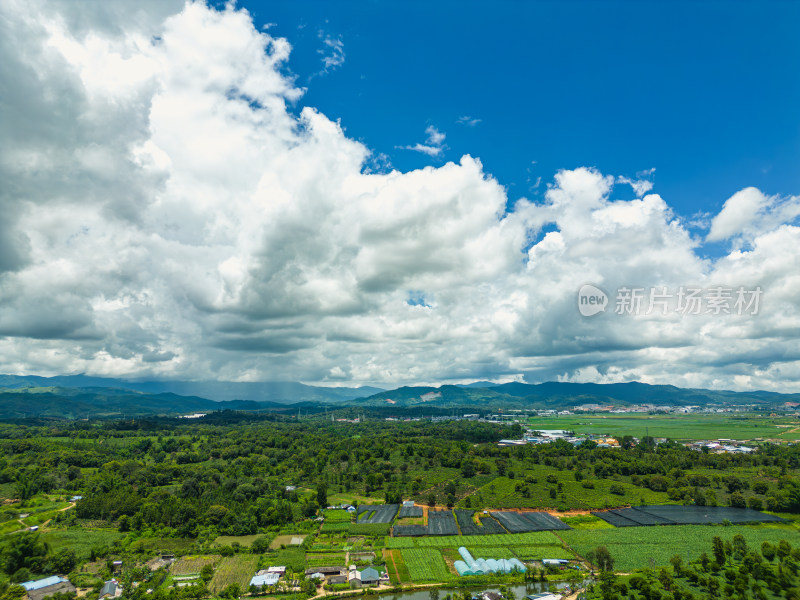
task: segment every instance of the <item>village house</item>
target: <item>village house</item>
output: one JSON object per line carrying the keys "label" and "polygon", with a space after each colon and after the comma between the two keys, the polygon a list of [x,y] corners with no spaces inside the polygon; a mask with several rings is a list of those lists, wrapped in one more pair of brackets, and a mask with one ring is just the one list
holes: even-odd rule
{"label": "village house", "polygon": [[100,591],[99,596],[99,600],[103,600],[109,598],[118,598],[122,593],[122,587],[117,580],[113,579],[109,581],[106,581]]}

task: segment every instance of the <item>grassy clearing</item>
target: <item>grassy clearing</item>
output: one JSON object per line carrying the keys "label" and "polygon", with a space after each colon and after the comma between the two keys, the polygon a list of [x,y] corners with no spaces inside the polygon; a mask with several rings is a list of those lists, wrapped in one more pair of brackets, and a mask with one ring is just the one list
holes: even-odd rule
{"label": "grassy clearing", "polygon": [[0,524],[0,534],[6,534],[15,532],[21,530],[25,529],[25,526],[20,523],[18,519],[14,519]]}
{"label": "grassy clearing", "polygon": [[179,576],[199,574],[204,566],[209,565],[213,565],[222,558],[218,555],[209,555],[207,556],[187,556],[178,560],[170,567],[170,571],[173,576]]}
{"label": "grassy clearing", "polygon": [[84,528],[72,528],[48,531],[40,534],[41,539],[50,545],[53,552],[63,548],[73,549],[80,560],[85,560],[89,558],[91,549],[107,547],[123,537],[124,535],[115,530],[108,530]]}
{"label": "grassy clearing", "polygon": [[559,532],[560,536],[577,552],[582,556],[600,546],[606,546],[615,560],[615,569],[623,571],[652,566],[668,566],[670,558],[677,554],[685,558],[687,554],[694,559],[704,551],[710,554],[713,537],[718,536],[725,540],[731,540],[735,534],[741,534],[750,546],[759,547],[764,540],[774,544],[784,539],[794,546],[800,544],[800,533],[790,525],[766,527],[762,526],[724,526],[687,525],[679,526],[634,527],[594,530],[576,530]]}
{"label": "grassy clearing", "polygon": [[269,548],[273,550],[278,550],[282,546],[301,545],[307,536],[299,534],[290,534],[288,535],[281,535],[276,537],[270,544]]}
{"label": "grassy clearing", "polygon": [[579,515],[567,517],[559,517],[561,521],[562,521],[573,529],[583,530],[604,529],[614,529],[613,525],[610,524],[596,516],[589,514],[587,515]]}
{"label": "grassy clearing", "polygon": [[69,503],[61,503],[62,507],[55,509],[47,510],[35,513],[21,520],[28,526],[40,525],[52,519],[61,512],[65,508],[69,506]]}
{"label": "grassy clearing", "polygon": [[188,538],[141,538],[131,544],[130,549],[135,552],[169,552],[182,555],[191,553],[195,548],[195,540]]}
{"label": "grassy clearing", "polygon": [[255,535],[237,536],[220,536],[215,539],[212,546],[230,546],[236,543],[243,547],[250,547],[256,539],[263,536],[263,534],[253,534]]}
{"label": "grassy clearing", "polygon": [[372,504],[379,504],[383,503],[384,499],[383,497],[376,497],[358,494],[350,492],[328,494],[328,503],[331,505],[349,504],[354,506]]}
{"label": "grassy clearing", "polygon": [[232,584],[238,584],[241,590],[247,590],[252,576],[256,573],[259,557],[252,555],[242,554],[223,558],[216,570],[213,578],[210,584],[210,589],[212,593],[217,594]]}

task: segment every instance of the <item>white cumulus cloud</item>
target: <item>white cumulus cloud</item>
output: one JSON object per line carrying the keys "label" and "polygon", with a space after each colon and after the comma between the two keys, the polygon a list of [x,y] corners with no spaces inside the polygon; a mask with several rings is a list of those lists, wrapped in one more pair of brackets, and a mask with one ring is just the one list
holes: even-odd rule
{"label": "white cumulus cloud", "polygon": [[736,193],[727,200],[722,209],[711,221],[711,227],[707,237],[708,241],[721,241],[733,238],[737,244],[750,242],[759,235],[771,230],[784,223],[794,222],[800,214],[800,196],[795,196],[784,198],[777,196],[768,197],[755,187],[748,187]]}
{"label": "white cumulus cloud", "polygon": [[417,143],[413,145],[403,146],[398,146],[399,149],[411,150],[425,154],[432,157],[437,157],[442,155],[445,147],[444,142],[446,135],[438,130],[435,126],[430,125],[425,130],[427,137],[425,143]]}
{"label": "white cumulus cloud", "polygon": [[[0,4],[0,100],[4,117],[0,130],[0,372],[160,377],[409,383],[488,378],[508,380],[645,381],[707,387],[795,389],[800,379],[800,307],[800,230],[796,225],[798,197],[769,197],[749,187],[731,198],[712,222],[708,240],[746,239],[719,259],[702,258],[695,239],[642,172],[632,182],[585,167],[557,172],[539,203],[509,199],[505,190],[472,155],[438,166],[401,173],[312,107],[296,116],[286,109],[303,94],[282,71],[292,52],[288,41],[255,28],[248,13],[230,6],[218,11],[202,3],[156,4],[132,11],[126,3],[10,2]],[[612,308],[588,320],[577,312],[576,292],[588,282],[612,294],[620,287],[759,287],[764,293],[758,315],[616,315]],[[424,142],[407,147],[436,158],[444,155],[446,135],[431,124]],[[615,183],[633,185],[636,199],[615,198]]]}

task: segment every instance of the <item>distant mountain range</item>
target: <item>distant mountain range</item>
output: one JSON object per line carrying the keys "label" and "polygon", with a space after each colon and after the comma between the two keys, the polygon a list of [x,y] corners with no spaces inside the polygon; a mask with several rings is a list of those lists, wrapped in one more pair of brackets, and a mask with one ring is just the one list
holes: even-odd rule
{"label": "distant mountain range", "polygon": [[367,398],[354,400],[356,404],[363,406],[395,406],[402,407],[430,405],[440,407],[472,406],[521,408],[560,409],[590,404],[615,405],[650,404],[664,406],[705,406],[710,404],[731,405],[755,404],[760,405],[773,405],[788,402],[800,402],[800,394],[783,394],[762,391],[742,392],[679,388],[671,385],[653,385],[636,382],[608,384],[552,382],[533,384],[514,382],[498,385],[484,386],[485,381],[470,386],[406,387],[377,393]]}
{"label": "distant mountain range", "polygon": [[757,405],[766,407],[791,402],[800,403],[800,394],[783,394],[762,391],[742,392],[679,388],[671,385],[651,385],[637,382],[610,384],[549,382],[540,384],[476,382],[466,385],[445,385],[437,387],[409,386],[388,390],[373,387],[341,388],[311,386],[295,382],[271,382],[251,383],[229,382],[133,381],[80,375],[48,377],[0,375],[0,420],[39,417],[72,418],[183,414],[221,410],[264,411],[322,410],[345,407],[413,410],[463,408],[490,410],[502,408],[561,409],[590,404],[603,405],[651,404],[656,406]]}
{"label": "distant mountain range", "polygon": [[295,403],[299,402],[339,402],[372,395],[385,390],[374,387],[359,387],[355,388],[311,386],[296,382],[232,382],[210,381],[193,382],[181,381],[134,381],[115,378],[92,377],[84,375],[57,376],[51,377],[0,375],[0,388],[25,388],[34,387],[45,388],[54,387],[87,389],[92,388],[109,388],[134,391],[150,394],[160,394],[169,393],[184,396],[196,396],[217,401],[248,400],[259,402]]}
{"label": "distant mountain range", "polygon": [[69,419],[92,418],[131,417],[150,415],[172,415],[211,412],[222,409],[245,410],[286,409],[288,405],[275,403],[261,403],[250,401],[232,401],[220,402],[192,396],[182,396],[169,393],[159,394],[148,394],[110,388],[72,388],[51,387],[43,388],[0,389],[0,419],[52,418]]}

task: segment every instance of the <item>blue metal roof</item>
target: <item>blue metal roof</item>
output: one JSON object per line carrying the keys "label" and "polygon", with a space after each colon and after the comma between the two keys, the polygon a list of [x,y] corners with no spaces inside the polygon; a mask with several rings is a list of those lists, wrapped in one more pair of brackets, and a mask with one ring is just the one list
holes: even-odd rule
{"label": "blue metal roof", "polygon": [[61,583],[68,580],[58,576],[53,576],[38,580],[33,580],[25,582],[21,584],[27,591],[37,590]]}
{"label": "blue metal roof", "polygon": [[368,567],[360,571],[362,581],[365,580],[379,580],[381,574],[377,570],[372,567]]}

